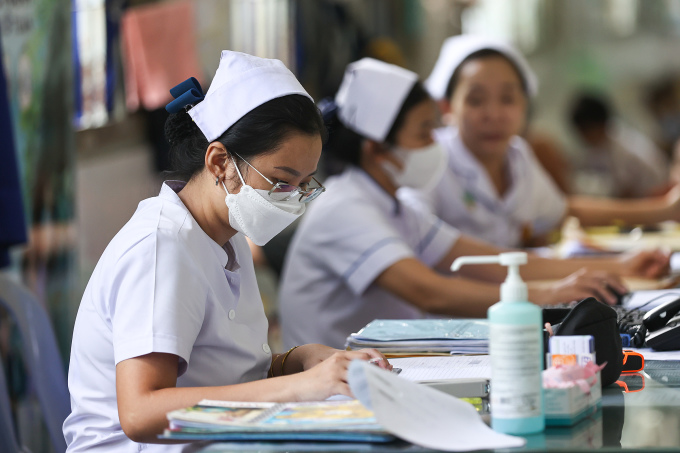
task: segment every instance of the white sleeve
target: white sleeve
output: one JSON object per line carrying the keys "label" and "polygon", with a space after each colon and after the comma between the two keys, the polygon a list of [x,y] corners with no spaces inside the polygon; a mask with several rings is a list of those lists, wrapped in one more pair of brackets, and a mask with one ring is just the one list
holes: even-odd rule
{"label": "white sleeve", "polygon": [[[324,265],[329,267],[332,274],[339,276],[355,295],[361,295],[374,281],[383,272],[398,261],[408,258],[418,258],[430,267],[438,263],[451,248],[459,236],[458,231],[431,214],[418,212],[404,205],[399,206],[401,211],[398,217],[385,216],[369,204],[354,204],[349,210],[324,210],[324,224],[333,226],[324,231],[315,231],[313,249],[325,255]],[[403,228],[409,233],[401,233]],[[401,227],[396,226],[398,221]]]}
{"label": "white sleeve", "polygon": [[[325,209],[321,212],[315,212],[311,215],[324,217],[322,221],[316,223],[314,234],[307,235],[313,242],[310,248],[325,256],[324,263],[332,274],[343,280],[354,294],[361,295],[382,272],[398,261],[417,256],[414,251],[400,234],[369,204],[356,204],[345,210],[335,209]],[[304,220],[298,233],[304,236],[306,228],[314,222],[306,224]],[[326,225],[322,230],[317,227],[321,224]]]}
{"label": "white sleeve", "polygon": [[130,248],[119,260],[114,271],[114,281],[110,296],[110,306],[113,329],[113,350],[116,364],[124,360],[155,352],[174,354],[180,357],[180,375],[188,366],[192,349],[203,323],[208,284],[202,276],[197,274],[190,258],[175,234],[162,230],[158,230],[142,239]]}
{"label": "white sleeve", "polygon": [[418,212],[416,210],[414,218],[418,221],[418,242],[415,246],[415,251],[419,259],[431,268],[439,263],[455,244],[461,234],[459,230],[445,222],[433,214]]}
{"label": "white sleeve", "polygon": [[558,226],[566,214],[567,208],[567,201],[566,197],[560,190],[534,155],[533,150],[527,146],[524,151],[529,163],[529,176],[532,182],[532,192],[534,213],[531,226],[534,234],[541,235],[549,232]]}
{"label": "white sleeve", "polygon": [[436,214],[436,193],[432,190],[427,191],[414,189],[407,187],[402,187],[397,190],[397,197],[401,203],[413,209],[423,212],[427,212]]}

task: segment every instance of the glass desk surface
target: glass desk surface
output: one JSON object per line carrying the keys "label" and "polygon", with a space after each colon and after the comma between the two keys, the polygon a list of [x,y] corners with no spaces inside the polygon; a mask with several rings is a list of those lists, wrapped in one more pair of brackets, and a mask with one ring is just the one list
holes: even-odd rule
{"label": "glass desk surface", "polygon": [[[544,433],[526,436],[527,445],[519,449],[508,449],[496,451],[583,451],[597,449],[601,451],[680,451],[680,361],[647,361],[644,372],[624,375],[620,378],[628,390],[616,385],[603,389],[602,408],[592,416],[571,427],[548,427]],[[200,453],[212,453],[230,451],[294,452],[325,451],[373,451],[412,452],[430,451],[401,441],[387,444],[286,442],[279,443],[265,442],[230,442],[209,444],[200,449]]]}

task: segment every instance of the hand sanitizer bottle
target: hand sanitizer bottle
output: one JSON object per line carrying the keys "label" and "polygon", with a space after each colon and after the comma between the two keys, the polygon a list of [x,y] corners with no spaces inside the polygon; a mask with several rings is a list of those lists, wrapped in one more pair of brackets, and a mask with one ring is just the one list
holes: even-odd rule
{"label": "hand sanitizer bottle", "polygon": [[452,271],[457,271],[463,264],[486,264],[497,263],[508,267],[507,279],[501,286],[501,300],[489,308],[488,315],[490,334],[490,350],[492,373],[490,399],[492,428],[499,432],[518,435],[541,432],[545,427],[542,382],[542,362],[543,352],[542,329],[542,310],[527,300],[528,294],[526,283],[520,277],[519,266],[527,263],[527,254],[523,252],[511,252],[493,256],[461,257],[455,260],[451,267]]}

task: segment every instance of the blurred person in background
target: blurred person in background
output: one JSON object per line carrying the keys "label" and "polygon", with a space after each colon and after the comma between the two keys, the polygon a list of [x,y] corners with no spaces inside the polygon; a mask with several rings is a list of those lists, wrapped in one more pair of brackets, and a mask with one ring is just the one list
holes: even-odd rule
{"label": "blurred person in background", "polygon": [[576,216],[584,226],[607,225],[616,219],[628,224],[649,224],[680,217],[680,187],[675,187],[663,196],[637,200],[603,199],[579,196],[564,196],[539,163],[527,142],[518,135],[525,129],[528,105],[538,86],[535,75],[522,55],[513,47],[503,41],[472,35],[449,37],[443,45],[437,62],[425,85],[439,104],[445,126],[435,131],[434,138],[446,150],[448,161],[443,176],[434,187],[423,190],[404,189],[398,194],[404,202],[433,213],[462,232],[502,247],[519,247],[545,244],[551,231],[559,227],[566,215]]}
{"label": "blurred person in background", "polygon": [[672,156],[677,143],[680,138],[680,97],[678,94],[678,85],[680,82],[677,75],[673,76],[668,76],[652,84],[648,89],[646,100],[646,104],[649,111],[657,123],[659,132],[658,142],[660,147],[665,151],[667,156]]}
{"label": "blurred person in background", "polygon": [[573,189],[575,193],[595,196],[625,198],[638,198],[654,194],[663,189],[668,179],[668,159],[657,146],[640,132],[616,119],[613,114],[611,104],[603,95],[584,92],[576,95],[570,110],[570,122],[581,144],[580,161],[575,167]]}
{"label": "blurred person in background", "polygon": [[672,184],[680,184],[680,141],[678,141],[673,149],[673,153],[672,160],[670,164],[669,175],[669,182]]}

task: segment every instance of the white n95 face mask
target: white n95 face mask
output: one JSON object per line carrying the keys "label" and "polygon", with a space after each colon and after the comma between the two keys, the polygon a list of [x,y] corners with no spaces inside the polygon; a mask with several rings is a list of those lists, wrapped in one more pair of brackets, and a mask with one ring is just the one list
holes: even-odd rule
{"label": "white n95 face mask", "polygon": [[222,184],[226,192],[225,202],[229,210],[229,222],[231,227],[242,233],[253,241],[257,246],[263,246],[305,212],[305,204],[298,201],[296,197],[283,201],[276,201],[270,200],[269,191],[265,190],[255,189],[245,183],[237,166],[235,167],[243,186],[237,194],[230,194],[222,180]]}
{"label": "white n95 face mask", "polygon": [[435,142],[429,146],[417,149],[394,148],[392,152],[402,162],[403,168],[399,169],[394,164],[389,161],[384,161],[382,166],[391,178],[394,183],[401,187],[404,186],[419,189],[430,187],[437,183],[445,168],[446,161],[446,157],[443,150],[439,144]]}

